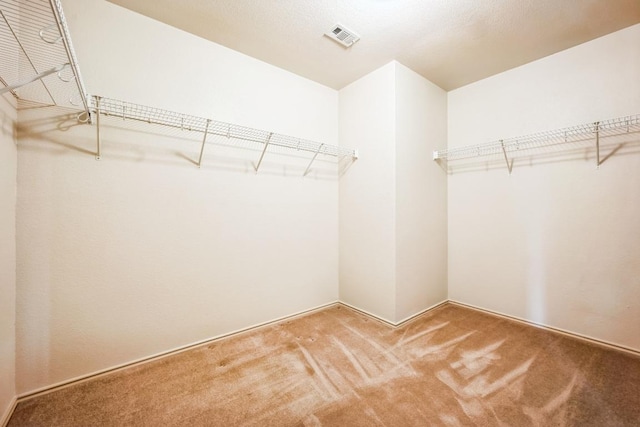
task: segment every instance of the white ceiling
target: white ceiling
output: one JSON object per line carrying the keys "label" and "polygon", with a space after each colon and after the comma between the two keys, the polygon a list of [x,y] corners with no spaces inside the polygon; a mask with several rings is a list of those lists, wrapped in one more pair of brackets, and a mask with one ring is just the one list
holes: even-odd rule
{"label": "white ceiling", "polygon": [[[336,89],[341,88],[373,70],[395,59],[446,90],[453,89],[582,43],[640,22],[640,0],[181,0],[109,0],[114,3]],[[338,22],[359,34],[362,40],[347,49],[322,35]]]}

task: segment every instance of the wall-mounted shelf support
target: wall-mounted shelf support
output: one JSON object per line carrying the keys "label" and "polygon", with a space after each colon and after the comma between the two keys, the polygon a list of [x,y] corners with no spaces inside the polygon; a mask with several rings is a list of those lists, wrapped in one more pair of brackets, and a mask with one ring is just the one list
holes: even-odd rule
{"label": "wall-mounted shelf support", "polygon": [[594,124],[595,128],[595,134],[596,154],[596,168],[599,169],[600,163],[601,165],[600,158],[600,137],[599,126],[599,122],[595,122]]}
{"label": "wall-mounted shelf support", "polygon": [[101,114],[100,103],[101,98],[100,97],[96,97],[96,110],[95,108],[96,116],[96,140],[97,144],[96,151],[96,157],[95,155],[96,160],[100,160],[101,158],[101,148],[100,125],[100,118]]}
{"label": "wall-mounted shelf support", "polygon": [[[64,65],[57,66],[42,72],[21,82],[5,87],[0,89],[0,95],[1,95],[7,92],[13,91],[23,86],[41,79],[49,75],[56,73],[60,73],[68,64],[62,64]],[[64,81],[61,77],[60,79]]]}
{"label": "wall-mounted shelf support", "polygon": [[511,175],[513,163],[509,161],[509,159],[505,148],[504,143],[501,139],[500,141],[502,150],[504,157],[509,173]]}
{"label": "wall-mounted shelf support", "polygon": [[271,139],[273,135],[273,133],[269,133],[268,137],[264,143],[264,147],[261,154],[259,159],[255,167],[255,169],[256,173],[257,173],[265,154],[268,147]]}
{"label": "wall-mounted shelf support", "polygon": [[320,152],[324,144],[320,144],[320,145],[312,158],[309,163],[304,173],[303,172],[303,177],[307,175],[309,172],[313,163]]}
{"label": "wall-mounted shelf support", "polygon": [[207,120],[207,123],[205,129],[202,143],[199,158],[197,165],[200,169],[202,161],[205,145],[208,134],[209,127],[211,122],[211,120]]}

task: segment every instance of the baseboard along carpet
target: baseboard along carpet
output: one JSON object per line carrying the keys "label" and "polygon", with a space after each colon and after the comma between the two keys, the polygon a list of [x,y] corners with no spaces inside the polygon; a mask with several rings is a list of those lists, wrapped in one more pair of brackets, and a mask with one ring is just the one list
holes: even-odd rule
{"label": "baseboard along carpet", "polygon": [[383,426],[626,426],[640,425],[640,357],[448,303],[395,328],[339,304],[301,317],[272,324],[148,363],[141,364],[19,402],[8,426]]}

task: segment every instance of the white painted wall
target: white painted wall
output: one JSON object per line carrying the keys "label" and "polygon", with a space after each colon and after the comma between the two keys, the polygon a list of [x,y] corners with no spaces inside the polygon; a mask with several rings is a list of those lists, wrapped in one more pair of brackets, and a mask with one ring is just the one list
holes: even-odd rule
{"label": "white painted wall", "polygon": [[[19,394],[337,300],[338,296],[338,179],[336,163],[318,161],[309,177],[301,178],[311,155],[287,156],[268,151],[258,176],[251,167],[261,153],[252,149],[231,149],[208,143],[202,170],[187,160],[197,158],[201,136],[190,139],[188,132],[167,132],[144,125],[131,126],[116,120],[103,121],[103,160],[94,161],[95,127],[75,125],[74,117],[63,110],[21,110],[18,161],[18,309],[17,387]],[[151,20],[104,1],[66,0],[64,6],[86,85],[92,93],[195,114],[333,144],[338,142],[337,92],[284,71]]]}
{"label": "white painted wall", "polygon": [[[581,151],[578,159],[568,160],[557,157],[534,157],[532,165],[516,161],[512,176],[504,167],[467,172],[454,170],[448,181],[449,215],[449,297],[453,299],[636,349],[640,349],[640,245],[640,176],[639,136],[635,135],[596,171],[593,149]],[[636,25],[571,49],[450,92],[448,113],[449,147],[473,144],[620,116],[640,113],[640,25]],[[603,151],[603,157],[613,150],[611,146]]]}
{"label": "white painted wall", "polygon": [[361,157],[340,180],[340,300],[392,322],[396,323],[446,299],[446,232],[446,176],[438,166],[428,161],[431,151],[446,142],[446,92],[399,63],[393,61],[348,86],[340,91],[340,144],[359,147]]}
{"label": "white painted wall", "polygon": [[197,157],[200,142],[187,132],[174,132],[107,121],[103,127],[103,161],[94,161],[95,127],[77,126],[69,111],[43,109],[20,112],[17,224],[17,393],[29,391],[340,299],[394,323],[446,298],[447,254],[444,230],[449,229],[448,273],[450,298],[640,349],[640,339],[628,325],[640,324],[639,296],[638,159],[625,147],[595,172],[592,160],[518,165],[510,178],[502,168],[450,175],[448,215],[444,199],[446,176],[430,159],[430,153],[448,138],[451,146],[475,143],[640,111],[638,26],[457,90],[448,95],[394,61],[338,92],[100,0],[64,0],[64,5],[88,89],[93,93],[190,113],[334,144],[360,148],[361,159],[350,166],[339,182],[334,164],[320,161],[306,179],[300,177],[310,156],[284,156],[269,152],[257,177],[251,169],[259,154],[249,145],[241,150],[208,143],[202,170],[189,161]]}
{"label": "white painted wall", "polygon": [[0,96],[0,424],[6,415],[16,394],[15,382],[16,318],[16,231],[17,151],[16,147],[17,139],[15,129],[17,114],[15,107],[9,99],[9,95]]}
{"label": "white painted wall", "polygon": [[339,91],[340,144],[349,147],[359,147],[360,159],[352,164],[340,180],[340,247],[340,300],[390,321],[395,320],[395,250],[396,195],[395,154],[395,62],[391,62]]}
{"label": "white painted wall", "polygon": [[447,136],[447,92],[401,64],[396,63],[395,85],[396,191],[396,311],[394,320],[398,322],[447,299],[447,176],[438,165],[431,161],[432,152],[446,144]]}

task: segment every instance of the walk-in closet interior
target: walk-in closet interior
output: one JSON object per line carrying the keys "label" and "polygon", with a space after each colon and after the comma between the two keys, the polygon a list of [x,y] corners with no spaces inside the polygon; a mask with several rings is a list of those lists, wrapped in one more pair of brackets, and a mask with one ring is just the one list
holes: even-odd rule
{"label": "walk-in closet interior", "polygon": [[640,425],[640,3],[636,0],[541,1],[495,0],[485,2],[396,0],[258,1],[0,0],[0,426],[175,425],[301,426]]}

